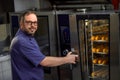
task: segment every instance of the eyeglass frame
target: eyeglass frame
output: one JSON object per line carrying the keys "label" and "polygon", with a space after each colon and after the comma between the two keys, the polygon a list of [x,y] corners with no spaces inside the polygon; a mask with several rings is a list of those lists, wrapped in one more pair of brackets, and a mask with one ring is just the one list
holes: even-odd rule
{"label": "eyeglass frame", "polygon": [[36,21],[32,22],[34,21],[26,21],[25,19],[24,23],[26,23],[28,25],[32,25],[37,26],[38,24],[38,22]]}

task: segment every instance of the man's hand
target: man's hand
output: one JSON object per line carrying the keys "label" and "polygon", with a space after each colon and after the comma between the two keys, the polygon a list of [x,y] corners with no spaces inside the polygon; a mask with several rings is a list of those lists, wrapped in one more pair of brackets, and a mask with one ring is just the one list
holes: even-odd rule
{"label": "man's hand", "polygon": [[70,52],[66,55],[66,59],[68,63],[70,63],[75,64],[78,58],[78,55],[76,54],[71,54],[74,52]]}

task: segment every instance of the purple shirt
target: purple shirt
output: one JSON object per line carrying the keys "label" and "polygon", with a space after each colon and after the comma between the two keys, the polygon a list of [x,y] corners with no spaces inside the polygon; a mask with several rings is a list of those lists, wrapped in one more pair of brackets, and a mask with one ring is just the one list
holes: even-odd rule
{"label": "purple shirt", "polygon": [[44,74],[43,67],[40,65],[39,65],[41,61],[45,58],[45,54],[44,56],[40,51],[39,47],[36,42],[33,36],[27,34],[19,29],[12,41],[11,43],[10,50],[11,58],[12,72],[13,80],[44,80]]}

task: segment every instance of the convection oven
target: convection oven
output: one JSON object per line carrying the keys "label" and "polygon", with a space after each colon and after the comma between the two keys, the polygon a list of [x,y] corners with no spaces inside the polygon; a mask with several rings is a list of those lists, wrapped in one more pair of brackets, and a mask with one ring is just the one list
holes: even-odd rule
{"label": "convection oven", "polygon": [[79,58],[76,66],[72,66],[72,80],[118,80],[120,79],[119,75],[120,71],[119,56],[120,55],[119,48],[119,36],[120,38],[119,31],[119,16],[118,14],[111,11],[99,11],[97,12],[86,12],[82,13],[80,12],[74,13],[69,16],[70,20],[70,34],[71,46],[71,50],[75,49],[74,50],[79,56]]}

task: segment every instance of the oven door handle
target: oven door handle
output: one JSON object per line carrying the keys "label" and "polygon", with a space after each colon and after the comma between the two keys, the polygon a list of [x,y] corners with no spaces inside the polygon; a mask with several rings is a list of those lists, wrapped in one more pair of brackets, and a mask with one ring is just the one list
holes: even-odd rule
{"label": "oven door handle", "polygon": [[[74,64],[70,64],[69,63],[70,67],[71,70],[78,65],[78,59],[77,56],[75,61],[77,62]],[[67,55],[68,52],[71,52],[67,49],[64,50],[64,55]],[[79,53],[75,52],[76,51],[72,48],[71,50],[72,54],[77,54]]]}

